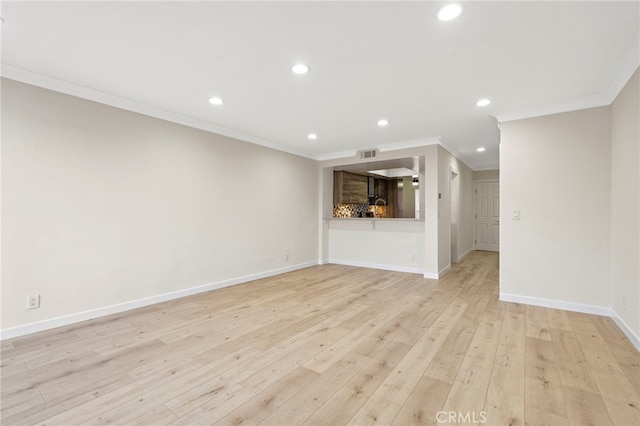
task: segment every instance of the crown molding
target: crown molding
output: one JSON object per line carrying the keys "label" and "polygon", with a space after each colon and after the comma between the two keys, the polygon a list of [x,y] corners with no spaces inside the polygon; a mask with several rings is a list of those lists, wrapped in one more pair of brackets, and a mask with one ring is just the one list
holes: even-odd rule
{"label": "crown molding", "polygon": [[[423,146],[436,145],[440,143],[441,137],[434,137],[432,138],[426,138],[414,139],[407,141],[390,143],[381,145],[377,145],[372,148],[366,148],[369,149],[374,149],[381,152],[397,151],[403,149],[418,148]],[[329,152],[325,154],[319,154],[314,158],[319,161],[336,160],[343,158],[355,157],[360,150],[354,149],[347,149],[349,150],[341,151]]]}
{"label": "crown molding", "polygon": [[[76,97],[182,125],[235,139],[317,161],[323,161],[344,158],[355,157],[358,150],[354,149],[315,155],[262,138],[168,111],[139,102],[113,95],[91,88],[67,82],[7,64],[1,63],[0,76],[13,80]],[[375,149],[384,152],[439,144],[473,170],[465,160],[460,152],[443,137],[431,137],[375,146]]]}
{"label": "crown molding", "polygon": [[473,171],[479,171],[477,172],[484,171],[491,171],[500,170],[499,167],[481,167],[479,168],[473,169]]}
{"label": "crown molding", "polygon": [[603,96],[608,100],[608,104],[612,103],[630,79],[638,67],[640,67],[640,29],[635,35],[627,50],[626,54],[616,70],[614,72],[605,87]]}
{"label": "crown molding", "polygon": [[[455,158],[460,161],[473,171],[480,170],[471,166],[463,154],[452,144],[445,137],[434,137],[415,139],[407,141],[381,145],[373,147],[380,152],[386,152],[437,145],[439,145]],[[315,157],[315,160],[322,161],[356,157],[358,150],[347,150],[345,151],[335,152],[324,154],[320,154]],[[489,168],[486,170],[495,170],[499,168]]]}
{"label": "crown molding", "polygon": [[350,150],[346,150],[342,151],[319,154],[314,157],[317,161],[323,161],[339,159],[346,158],[355,157],[358,151],[355,149]]}
{"label": "crown molding", "polygon": [[435,145],[440,143],[441,137],[433,137],[429,138],[423,138],[406,141],[387,144],[379,145],[374,148],[381,152],[396,151],[394,150],[408,149],[426,146]]}
{"label": "crown molding", "polygon": [[[431,138],[424,138],[394,143],[378,145],[372,148],[366,148],[369,149],[374,149],[382,153],[391,151],[421,147],[431,145],[439,144],[440,137],[433,137]],[[349,150],[339,151],[321,154],[316,155],[314,158],[319,161],[333,160],[347,158],[356,156],[359,150],[355,149]]]}
{"label": "crown molding", "polygon": [[551,106],[518,111],[506,113],[493,114],[499,123],[531,118],[579,110],[604,106],[611,104],[609,103],[605,95],[598,95],[585,98],[572,102],[555,105]]}
{"label": "crown molding", "polygon": [[470,169],[473,171],[477,170],[476,168],[472,167],[469,163],[468,159],[452,144],[444,137],[440,137],[438,142],[440,146],[441,146],[447,151],[454,157],[466,165]]}
{"label": "crown molding", "polygon": [[[50,77],[7,64],[1,63],[0,76],[13,80],[91,101],[133,112],[174,123],[236,139],[302,157],[318,161],[355,157],[357,153],[356,149],[315,155],[299,150],[265,139],[224,127],[168,111],[139,102],[113,95],[91,88],[71,83]],[[468,166],[457,150],[442,137],[432,137],[376,146],[375,148],[382,152],[439,144],[449,151]]]}
{"label": "crown molding", "polygon": [[518,120],[585,109],[606,106],[610,105],[615,99],[636,70],[640,65],[640,31],[638,31],[634,37],[623,58],[600,94],[579,99],[575,101],[551,106],[513,112],[492,114],[498,121],[498,125],[503,122]]}
{"label": "crown molding", "polygon": [[7,64],[1,63],[0,76],[9,79],[99,103],[174,123],[220,135],[269,148],[294,155],[311,159],[317,159],[312,154],[269,140],[210,123],[205,121],[189,117],[129,99],[113,95],[91,88],[71,83],[43,75]]}

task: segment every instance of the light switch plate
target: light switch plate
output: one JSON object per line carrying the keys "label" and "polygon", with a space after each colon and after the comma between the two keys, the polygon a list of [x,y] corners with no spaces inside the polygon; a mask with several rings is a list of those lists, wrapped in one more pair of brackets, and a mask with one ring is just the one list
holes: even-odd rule
{"label": "light switch plate", "polygon": [[514,210],[513,213],[512,219],[515,220],[519,220],[520,218],[520,210]]}

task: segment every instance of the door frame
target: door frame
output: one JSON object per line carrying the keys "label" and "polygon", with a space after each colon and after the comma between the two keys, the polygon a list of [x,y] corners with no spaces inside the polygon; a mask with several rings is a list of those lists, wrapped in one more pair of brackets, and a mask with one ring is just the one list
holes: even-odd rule
{"label": "door frame", "polygon": [[[474,238],[473,248],[474,252],[476,249],[476,241],[477,233],[476,235],[477,219],[477,191],[478,183],[495,183],[500,184],[500,179],[480,179],[478,180],[474,180],[473,183],[474,192],[473,195],[473,212],[474,216],[473,225],[473,240]],[[501,224],[499,224],[499,228],[500,236],[502,233]]]}
{"label": "door frame", "polygon": [[[459,263],[460,256],[459,253],[459,245],[460,237],[459,239],[460,213],[460,172],[455,168],[449,166],[448,182],[449,206],[449,224],[448,231],[450,266],[454,263]],[[456,249],[456,258],[454,259],[452,255],[453,236],[451,230],[454,202],[456,209],[456,221],[458,228],[456,232],[456,239],[455,243]],[[455,174],[455,185],[457,185],[456,198],[454,201],[453,190],[454,179],[453,174]]]}

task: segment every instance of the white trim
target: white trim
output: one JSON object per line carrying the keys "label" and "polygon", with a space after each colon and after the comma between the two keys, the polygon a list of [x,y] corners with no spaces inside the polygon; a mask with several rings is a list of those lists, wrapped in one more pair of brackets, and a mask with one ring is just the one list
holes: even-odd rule
{"label": "white trim", "polygon": [[451,265],[448,265],[440,271],[438,273],[428,272],[425,271],[423,274],[424,277],[428,279],[433,279],[438,280],[444,276],[445,274],[451,270]]}
{"label": "white trim", "polygon": [[632,41],[628,48],[625,56],[609,80],[604,90],[603,97],[608,100],[608,104],[612,103],[630,79],[635,71],[640,65],[640,29],[632,39]]}
{"label": "white trim", "polygon": [[122,303],[54,318],[7,329],[0,330],[0,341],[12,338],[47,330],[126,311],[184,297],[193,295],[273,276],[317,265],[318,261],[312,261],[295,265],[254,274],[203,285]]}
{"label": "white trim", "polygon": [[[400,142],[378,145],[373,148],[382,153],[407,149],[417,148],[435,145],[439,145],[455,158],[464,164],[473,171],[480,170],[497,170],[496,166],[485,169],[476,169],[469,164],[468,159],[452,144],[445,137],[432,137],[430,138],[423,138]],[[333,152],[322,154],[317,154],[314,158],[319,161],[323,161],[355,157],[357,154],[357,150],[347,150],[343,151]],[[378,161],[375,157],[368,160],[371,161]]]}
{"label": "white trim", "polygon": [[440,137],[438,143],[439,145],[455,158],[460,161],[473,171],[477,170],[469,164],[468,160],[465,160],[466,157],[452,144],[444,137]]}
{"label": "white trim", "polygon": [[442,277],[451,270],[451,264],[450,264],[446,266],[446,267],[439,271],[438,276],[438,278],[440,278]]}
{"label": "white trim", "polygon": [[576,100],[572,102],[527,110],[512,112],[493,114],[499,123],[542,116],[585,109],[610,105],[615,99],[636,70],[640,65],[640,31],[638,31],[634,37],[623,58],[603,89],[602,93]]}
{"label": "white trim", "polygon": [[509,294],[500,292],[499,300],[507,302],[517,303],[544,307],[563,310],[610,317],[630,341],[639,352],[640,350],[640,339],[619,315],[610,307],[581,304],[534,297]]}
{"label": "white trim", "polygon": [[611,316],[611,309],[608,307],[582,304],[555,300],[510,294],[500,292],[499,300],[509,302],[538,306],[569,311],[578,312],[602,316]]}
{"label": "white trim", "polygon": [[[136,101],[107,93],[88,87],[83,86],[50,77],[7,64],[1,64],[0,73],[2,77],[88,100],[129,111],[221,135],[318,161],[324,161],[345,158],[356,157],[357,153],[356,149],[320,154],[313,154],[285,145],[253,135],[159,108]],[[443,146],[473,170],[465,161],[460,158],[461,154],[442,137],[433,137],[376,146],[376,148],[381,152],[439,144]]]}
{"label": "white trim", "polygon": [[355,158],[357,154],[356,148],[351,150],[347,150],[343,151],[333,152],[323,154],[319,154],[314,158],[318,161],[323,161],[339,159],[346,158]]}
{"label": "white trim", "polygon": [[462,260],[468,256],[473,250],[474,252],[473,248],[469,248],[466,252],[459,256],[458,257],[458,263],[462,262]]}
{"label": "white trim", "polygon": [[[427,146],[440,144],[442,137],[434,137],[430,138],[423,138],[393,143],[379,145],[372,148],[381,153],[405,149],[417,148]],[[357,150],[353,149],[354,150],[349,150],[326,153],[315,156],[315,160],[322,161],[355,157],[357,154]],[[370,161],[377,161],[377,158],[371,158]]]}
{"label": "white trim", "polygon": [[113,95],[97,90],[49,77],[10,65],[2,64],[0,73],[2,77],[88,100],[171,122],[236,139],[303,157],[318,160],[316,156],[288,146],[256,136],[169,111],[136,101]]}
{"label": "white trim", "polygon": [[[186,116],[136,101],[54,78],[6,64],[1,64],[0,73],[2,77],[103,104],[190,127],[251,143],[294,155],[319,161],[356,157],[357,153],[356,149],[320,154],[313,154],[273,141],[198,119]],[[424,138],[375,146],[380,152],[384,152],[439,144],[456,158],[472,170],[476,170],[469,163],[460,151],[443,137],[429,137]]]}
{"label": "white trim", "polygon": [[576,111],[591,108],[599,107],[609,105],[608,98],[604,95],[596,95],[587,97],[574,101],[562,104],[555,105],[526,110],[497,114],[493,114],[500,124],[501,123],[512,121],[568,112]]}
{"label": "white trim", "polygon": [[346,260],[333,259],[329,259],[327,263],[349,266],[368,268],[375,269],[386,270],[390,271],[412,273],[419,274],[423,274],[424,270],[421,268],[408,267],[396,265],[374,264],[376,263],[354,261]]}
{"label": "white trim", "polygon": [[394,151],[398,150],[416,148],[433,145],[440,144],[442,137],[435,137],[431,138],[423,138],[412,140],[394,143],[385,144],[376,146],[375,148],[382,152]]}
{"label": "white trim", "polygon": [[611,308],[611,318],[635,347],[640,352],[640,339],[619,315]]}

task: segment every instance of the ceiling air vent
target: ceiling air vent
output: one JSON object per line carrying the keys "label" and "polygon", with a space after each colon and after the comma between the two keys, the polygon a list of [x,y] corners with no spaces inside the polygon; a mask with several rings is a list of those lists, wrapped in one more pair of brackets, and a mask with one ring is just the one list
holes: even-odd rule
{"label": "ceiling air vent", "polygon": [[366,159],[375,158],[377,154],[377,152],[374,148],[374,150],[370,150],[362,151],[359,152],[359,158]]}

